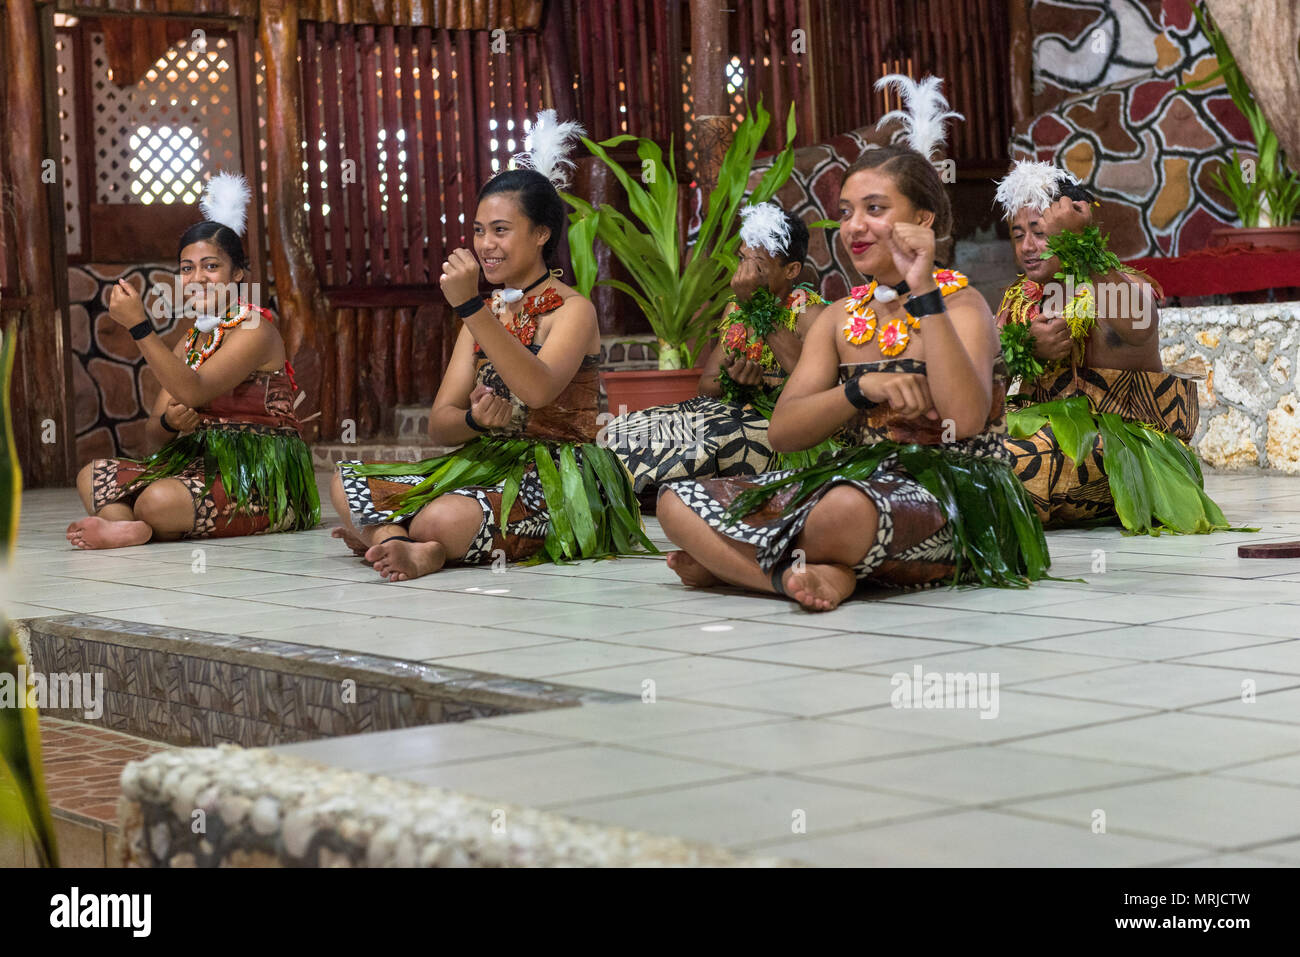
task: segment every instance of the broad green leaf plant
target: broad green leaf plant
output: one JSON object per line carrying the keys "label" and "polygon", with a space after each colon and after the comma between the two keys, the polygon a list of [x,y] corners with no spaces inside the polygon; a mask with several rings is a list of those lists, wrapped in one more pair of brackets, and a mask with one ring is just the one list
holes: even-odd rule
{"label": "broad green leaf plant", "polygon": [[[692,368],[717,325],[727,302],[726,290],[738,263],[739,236],[735,225],[757,150],[772,120],[761,100],[747,111],[722,162],[696,241],[689,250],[681,248],[678,212],[679,185],[670,143],[667,166],[661,148],[651,140],[623,134],[599,143],[583,138],[586,147],[606,164],[626,192],[631,217],[606,204],[598,208],[577,196],[562,194],[575,211],[570,216],[569,241],[577,289],[587,296],[595,285],[610,286],[630,296],[644,314],[657,338],[660,370]],[[794,165],[793,145],[796,127],[793,104],[786,122],[786,144],[748,198],[750,205],[768,201],[787,180]],[[631,284],[610,278],[598,279],[593,242],[598,239],[605,243],[632,278]],[[630,141],[636,142],[642,173],[633,178],[607,151]]]}
{"label": "broad green leaf plant", "polygon": [[1213,72],[1201,79],[1181,85],[1176,90],[1199,88],[1222,78],[1233,101],[1249,123],[1257,147],[1254,173],[1246,172],[1245,162],[1234,147],[1231,164],[1223,162],[1212,179],[1234,204],[1245,228],[1292,225],[1300,199],[1300,175],[1289,169],[1277,137],[1260,106],[1256,101],[1222,32],[1215,25],[1204,7],[1198,5],[1193,11],[1200,27],[1211,43],[1219,65]]}

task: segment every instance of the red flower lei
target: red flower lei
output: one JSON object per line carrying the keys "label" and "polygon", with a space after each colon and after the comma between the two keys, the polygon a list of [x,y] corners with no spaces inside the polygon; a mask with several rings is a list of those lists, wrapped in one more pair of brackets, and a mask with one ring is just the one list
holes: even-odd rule
{"label": "red flower lei", "polygon": [[[506,313],[501,324],[523,345],[528,346],[533,343],[538,327],[538,319],[562,305],[563,299],[554,288],[548,286],[543,292],[526,298],[523,302],[517,314],[513,315]],[[475,352],[481,351],[476,340],[473,347]]]}

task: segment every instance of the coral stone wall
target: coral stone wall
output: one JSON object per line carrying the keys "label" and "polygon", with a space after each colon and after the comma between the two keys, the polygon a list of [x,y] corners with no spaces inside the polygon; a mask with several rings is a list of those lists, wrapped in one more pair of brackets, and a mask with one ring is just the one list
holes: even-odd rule
{"label": "coral stone wall", "polygon": [[[1103,200],[1104,225],[1120,258],[1184,254],[1207,245],[1211,230],[1236,222],[1235,211],[1225,195],[1210,182],[1219,161],[1230,160],[1233,146],[1249,153],[1254,144],[1246,120],[1232,102],[1221,79],[1196,90],[1176,91],[1178,85],[1209,74],[1218,66],[1211,48],[1195,21],[1190,0],[1167,0],[1163,3],[1111,0],[1104,2],[1036,2],[1031,22],[1035,29],[1035,82],[1043,85],[1042,103],[1056,102],[1013,133],[1013,157],[1053,161],[1073,172]],[[1159,5],[1158,30],[1153,11]]]}
{"label": "coral stone wall", "polygon": [[1206,376],[1199,386],[1201,417],[1193,445],[1207,464],[1222,468],[1266,467],[1300,475],[1300,392],[1293,377],[1300,362],[1300,302],[1285,303],[1161,309],[1161,354],[1167,368]]}

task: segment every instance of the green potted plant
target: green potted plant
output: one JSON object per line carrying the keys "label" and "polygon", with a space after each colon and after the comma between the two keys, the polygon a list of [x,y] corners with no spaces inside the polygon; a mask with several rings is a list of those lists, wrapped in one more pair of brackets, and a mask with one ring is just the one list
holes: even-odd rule
{"label": "green potted plant", "polygon": [[[598,282],[626,293],[644,313],[656,337],[659,369],[645,372],[603,372],[602,376],[612,411],[624,406],[630,411],[694,396],[700,371],[693,367],[713,333],[726,305],[726,292],[738,262],[739,236],[734,227],[758,147],[772,119],[760,100],[739,125],[722,162],[696,240],[688,250],[682,247],[678,213],[679,184],[671,149],[666,166],[661,148],[651,140],[624,134],[599,143],[583,138],[586,147],[606,164],[626,192],[630,217],[607,204],[598,208],[578,197],[563,194],[575,211],[570,216],[569,242],[577,289],[587,296],[598,281],[593,242],[598,239],[606,244],[631,277],[632,284],[606,277]],[[768,201],[790,176],[794,161],[792,144],[796,129],[793,105],[786,123],[786,144],[748,198],[750,204]],[[606,151],[633,140],[641,163],[641,175],[634,179]]]}
{"label": "green potted plant", "polygon": [[1222,32],[1215,25],[1202,5],[1193,10],[1199,25],[1211,43],[1219,65],[1216,70],[1202,79],[1178,86],[1179,91],[1207,85],[1222,76],[1232,100],[1247,120],[1255,140],[1256,154],[1254,171],[1249,171],[1237,150],[1233,148],[1231,164],[1223,162],[1212,180],[1229,198],[1236,208],[1243,226],[1216,230],[1211,233],[1212,245],[1261,245],[1300,249],[1300,226],[1295,225],[1295,217],[1300,198],[1300,175],[1289,169],[1277,137],[1255,99]]}

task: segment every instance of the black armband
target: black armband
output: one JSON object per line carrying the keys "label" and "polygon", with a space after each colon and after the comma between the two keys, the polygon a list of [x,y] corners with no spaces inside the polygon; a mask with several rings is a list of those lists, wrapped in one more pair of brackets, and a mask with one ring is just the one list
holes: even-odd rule
{"label": "black armband", "polygon": [[844,393],[846,398],[857,410],[868,410],[880,404],[871,400],[862,393],[857,376],[853,376],[844,381]]}
{"label": "black armband", "polygon": [[473,315],[482,309],[484,305],[484,301],[482,296],[477,295],[458,306],[453,307],[453,311],[457,317],[463,320]]}
{"label": "black armband", "polygon": [[483,434],[491,430],[478,424],[473,418],[471,409],[467,409],[465,415],[465,422],[470,428]]}
{"label": "black armband", "polygon": [[173,434],[179,434],[180,430],[170,425],[166,419],[166,410],[159,417],[159,421],[161,426],[164,430]]}
{"label": "black armband", "polygon": [[151,320],[146,319],[137,324],[129,329],[132,338],[138,341],[143,339],[154,332]]}
{"label": "black armband", "polygon": [[904,304],[905,309],[913,318],[920,318],[924,316],[937,314],[946,311],[943,294],[938,287],[931,291],[920,296],[912,296]]}

